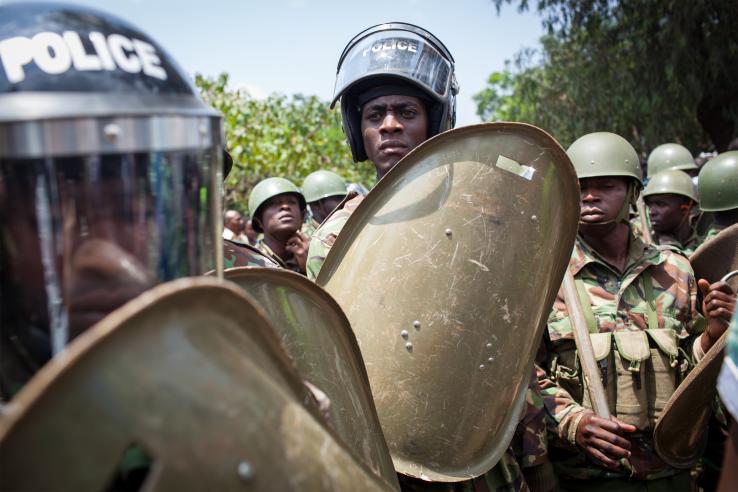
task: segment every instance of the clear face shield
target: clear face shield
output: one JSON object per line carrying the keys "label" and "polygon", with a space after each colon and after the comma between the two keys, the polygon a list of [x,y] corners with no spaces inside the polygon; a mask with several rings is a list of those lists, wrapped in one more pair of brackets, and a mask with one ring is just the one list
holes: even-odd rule
{"label": "clear face shield", "polygon": [[34,361],[41,363],[64,348],[68,342],[112,311],[156,284],[181,277],[199,275],[211,270],[222,271],[222,255],[218,255],[222,220],[220,206],[222,157],[219,139],[214,137],[212,146],[197,149],[147,152],[91,153],[72,157],[0,158],[0,303],[1,329],[10,331],[8,339],[16,338]]}
{"label": "clear face shield", "polygon": [[412,32],[399,30],[395,31],[390,30],[373,33],[361,39],[348,48],[344,53],[340,63],[331,107],[333,107],[341,96],[348,88],[364,79],[378,75],[399,77],[413,82],[423,87],[440,101],[447,99],[450,91],[456,91],[452,62],[437,49],[420,36]]}

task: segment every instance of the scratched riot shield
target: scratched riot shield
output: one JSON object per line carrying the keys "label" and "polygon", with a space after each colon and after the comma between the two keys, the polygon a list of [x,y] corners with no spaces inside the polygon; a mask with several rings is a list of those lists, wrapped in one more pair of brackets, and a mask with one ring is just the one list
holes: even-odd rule
{"label": "scratched riot shield", "polygon": [[379,418],[398,472],[431,481],[454,482],[483,474],[496,464],[514,433],[529,379],[533,358],[572,249],[577,229],[580,194],[573,166],[561,146],[541,129],[522,123],[488,123],[451,130],[429,140],[412,151],[381,180],[351,216],[333,246],[317,280],[340,304],[353,327],[365,362]]}
{"label": "scratched riot shield", "polygon": [[225,278],[239,285],[259,303],[279,335],[300,376],[326,395],[329,402],[329,422],[355,455],[389,484],[398,487],[397,478],[388,449],[381,430],[362,357],[349,323],[339,306],[325,291],[303,276],[284,269],[234,268],[225,270]]}
{"label": "scratched riot shield", "polygon": [[357,460],[326,425],[283,350],[263,312],[235,285],[206,278],[191,278],[160,285],[121,307],[74,341],[62,354],[52,360],[13,398],[0,419],[0,473],[3,490],[115,490],[136,471],[135,490],[365,490],[390,489]]}

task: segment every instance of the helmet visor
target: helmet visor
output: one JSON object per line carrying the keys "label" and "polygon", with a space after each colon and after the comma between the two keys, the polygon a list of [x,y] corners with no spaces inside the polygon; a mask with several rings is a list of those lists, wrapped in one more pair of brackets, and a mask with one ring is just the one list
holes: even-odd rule
{"label": "helmet visor", "polygon": [[337,76],[332,107],[345,91],[361,80],[378,75],[399,77],[414,83],[439,99],[443,99],[450,89],[452,69],[451,63],[433,46],[416,34],[406,31],[382,31],[370,35],[356,42],[348,51],[340,64]]}
{"label": "helmet visor", "polygon": [[36,359],[41,360],[60,351],[74,337],[129,300],[158,283],[185,276],[199,275],[215,268],[218,231],[215,218],[220,216],[218,172],[222,157],[211,149],[38,159],[0,159],[0,310],[3,329],[14,329],[17,336],[29,335],[31,326],[36,332]]}

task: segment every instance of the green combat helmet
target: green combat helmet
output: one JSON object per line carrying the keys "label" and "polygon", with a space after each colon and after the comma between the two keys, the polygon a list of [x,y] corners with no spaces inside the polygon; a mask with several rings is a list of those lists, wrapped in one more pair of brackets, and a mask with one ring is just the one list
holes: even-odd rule
{"label": "green combat helmet", "polygon": [[[275,196],[287,193],[295,193],[299,198],[301,209],[305,210],[306,206],[305,198],[298,188],[290,181],[284,178],[278,177],[263,179],[253,188],[249,196],[248,204],[250,213],[253,218],[259,218],[260,208],[266,201]],[[263,232],[257,221],[253,221],[252,226],[256,232]]]}
{"label": "green combat helmet", "polygon": [[697,170],[698,168],[690,151],[683,146],[675,143],[667,143],[658,146],[650,153],[647,162],[647,175],[650,177],[668,169],[689,170]]}
{"label": "green combat helmet", "polygon": [[721,154],[707,162],[701,169],[698,182],[700,203],[703,211],[714,212],[726,211],[738,208],[738,151],[730,151]]}
{"label": "green combat helmet", "polygon": [[583,136],[578,139],[568,148],[567,153],[573,164],[578,178],[606,177],[617,176],[631,178],[627,198],[616,220],[620,222],[627,221],[630,206],[635,200],[642,186],[642,173],[638,156],[635,150],[629,142],[619,135],[608,132],[595,132]]}
{"label": "green combat helmet", "polygon": [[674,194],[686,197],[696,202],[698,201],[697,194],[695,190],[694,184],[688,174],[680,170],[674,169],[670,169],[658,173],[651,178],[643,192],[643,197],[660,194]]}
{"label": "green combat helmet", "polygon": [[571,145],[567,151],[579,179],[593,177],[616,176],[630,177],[637,181],[639,189],[641,185],[642,175],[638,156],[634,148],[623,138],[617,134],[606,132],[596,132],[582,136]]}
{"label": "green combat helmet", "polygon": [[347,186],[344,180],[337,174],[333,172],[325,170],[319,170],[312,173],[305,178],[302,188],[305,199],[309,204],[319,200],[333,196],[345,196],[347,193]]}

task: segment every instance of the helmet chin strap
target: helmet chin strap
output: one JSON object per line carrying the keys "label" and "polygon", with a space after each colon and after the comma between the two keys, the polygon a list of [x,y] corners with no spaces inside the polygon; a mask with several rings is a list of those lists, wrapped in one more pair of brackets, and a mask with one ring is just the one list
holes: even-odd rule
{"label": "helmet chin strap", "polygon": [[630,207],[635,204],[636,198],[636,186],[631,180],[628,184],[628,188],[625,199],[621,208],[618,213],[617,217],[607,221],[599,222],[595,224],[586,223],[586,222],[579,221],[580,224],[593,225],[605,225],[613,223],[620,223],[629,224]]}

